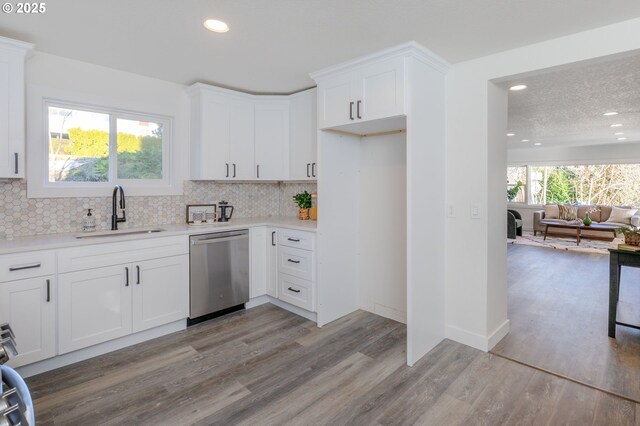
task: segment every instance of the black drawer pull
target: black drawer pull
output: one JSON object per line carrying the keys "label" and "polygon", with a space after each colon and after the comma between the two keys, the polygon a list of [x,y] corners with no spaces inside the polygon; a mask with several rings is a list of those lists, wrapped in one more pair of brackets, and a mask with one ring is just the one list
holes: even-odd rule
{"label": "black drawer pull", "polygon": [[18,271],[23,270],[32,269],[41,267],[41,263],[36,263],[34,264],[21,266],[11,267],[9,269],[10,272]]}
{"label": "black drawer pull", "polygon": [[289,290],[296,293],[300,293],[301,291],[302,290],[298,290],[291,288],[293,287],[288,287],[288,291]]}
{"label": "black drawer pull", "polygon": [[288,241],[295,242],[300,242],[300,239],[288,238]]}
{"label": "black drawer pull", "polygon": [[299,261],[294,260],[290,259],[286,259],[289,260],[287,261],[293,263],[298,264],[301,262]]}

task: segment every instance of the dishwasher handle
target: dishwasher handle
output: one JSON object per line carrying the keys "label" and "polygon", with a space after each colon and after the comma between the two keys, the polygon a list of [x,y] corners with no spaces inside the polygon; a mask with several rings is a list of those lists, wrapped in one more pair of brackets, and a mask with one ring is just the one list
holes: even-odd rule
{"label": "dishwasher handle", "polygon": [[196,240],[191,240],[191,244],[195,246],[198,245],[202,245],[216,243],[221,242],[238,240],[248,238],[248,234],[238,234],[225,237],[215,237],[206,239]]}

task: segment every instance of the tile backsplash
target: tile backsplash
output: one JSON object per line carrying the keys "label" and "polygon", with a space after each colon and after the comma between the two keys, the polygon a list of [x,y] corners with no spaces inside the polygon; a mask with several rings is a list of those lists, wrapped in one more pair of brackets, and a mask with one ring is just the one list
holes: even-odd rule
{"label": "tile backsplash", "polygon": [[[315,182],[301,183],[225,183],[206,181],[185,181],[183,196],[130,196],[126,198],[126,207],[127,222],[118,226],[121,228],[179,223],[185,222],[185,209],[187,204],[209,204],[225,200],[235,207],[234,216],[241,217],[274,216],[296,216],[297,209],[292,200],[292,195],[305,190],[312,192],[317,191]],[[0,239],[11,238],[22,236],[81,231],[82,220],[88,208],[93,208],[99,230],[110,228],[111,206],[111,197],[53,198],[26,198],[26,180],[13,180],[6,182],[0,182]]]}

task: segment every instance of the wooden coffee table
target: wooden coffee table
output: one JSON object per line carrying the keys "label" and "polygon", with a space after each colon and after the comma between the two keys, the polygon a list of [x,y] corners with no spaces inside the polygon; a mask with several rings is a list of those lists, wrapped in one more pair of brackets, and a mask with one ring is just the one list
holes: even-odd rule
{"label": "wooden coffee table", "polygon": [[[549,234],[549,228],[568,229],[573,229],[576,233],[576,240],[578,246],[582,238],[587,239],[594,239],[612,241],[616,236],[616,229],[620,228],[620,225],[600,224],[593,223],[589,227],[583,224],[548,221],[543,220],[539,223],[545,226],[545,234],[544,239],[545,241],[548,235],[555,236],[567,236],[567,234],[556,233]],[[582,231],[602,231],[606,233],[610,233],[611,237],[603,236],[602,237],[596,236],[586,236],[582,235]]]}

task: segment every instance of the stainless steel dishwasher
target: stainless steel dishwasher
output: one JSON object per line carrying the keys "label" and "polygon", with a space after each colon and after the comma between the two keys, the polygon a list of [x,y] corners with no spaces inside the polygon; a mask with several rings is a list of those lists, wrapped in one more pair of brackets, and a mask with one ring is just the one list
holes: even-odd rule
{"label": "stainless steel dishwasher", "polygon": [[249,230],[244,230],[231,231],[190,236],[190,309],[189,324],[193,324],[220,314],[243,308],[245,303],[249,300],[249,271],[250,267],[249,248]]}

